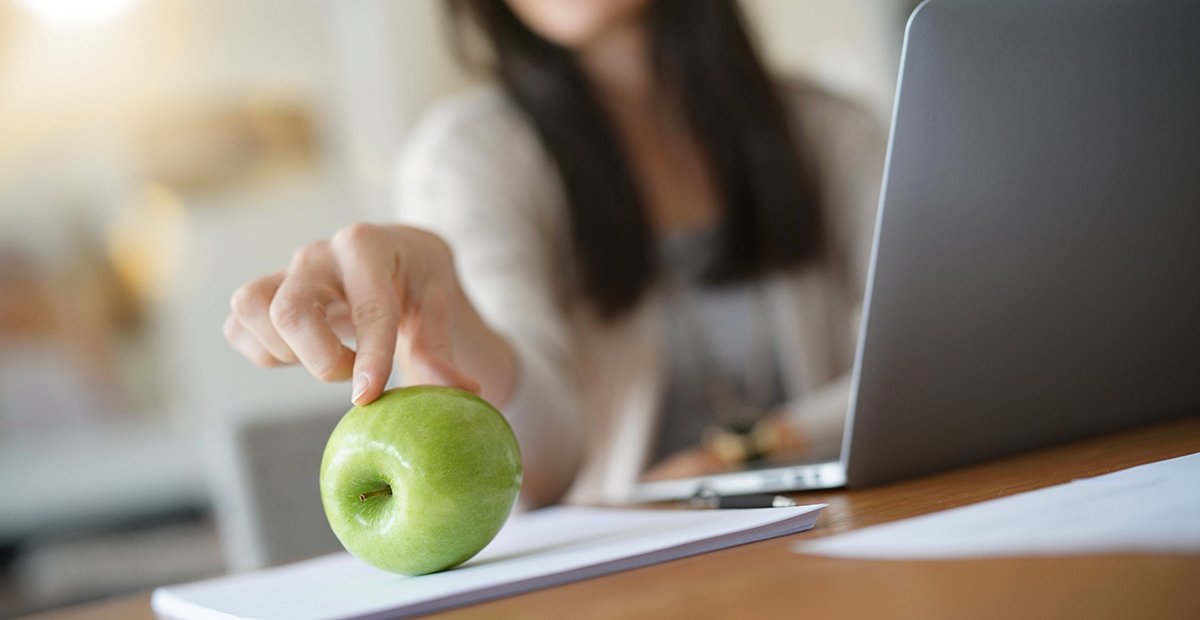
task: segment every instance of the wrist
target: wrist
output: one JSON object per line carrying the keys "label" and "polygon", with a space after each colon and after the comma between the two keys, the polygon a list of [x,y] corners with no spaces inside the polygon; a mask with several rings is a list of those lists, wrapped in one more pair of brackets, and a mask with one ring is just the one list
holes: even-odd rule
{"label": "wrist", "polygon": [[450,292],[453,341],[455,361],[464,373],[479,383],[481,387],[481,397],[498,408],[503,407],[510,399],[517,385],[518,365],[515,351],[507,339],[492,329],[480,315],[455,278]]}

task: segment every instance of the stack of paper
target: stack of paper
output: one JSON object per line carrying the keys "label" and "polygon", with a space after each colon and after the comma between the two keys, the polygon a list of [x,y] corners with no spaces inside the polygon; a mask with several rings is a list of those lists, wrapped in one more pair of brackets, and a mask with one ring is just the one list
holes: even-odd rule
{"label": "stack of paper", "polygon": [[1200,454],[1194,454],[1065,484],[937,513],[881,525],[797,545],[796,552],[850,558],[911,559],[933,559],[990,556],[1049,555],[1125,552],[1200,553]]}
{"label": "stack of paper", "polygon": [[491,544],[470,562],[450,571],[417,577],[405,577],[378,571],[345,554],[336,554],[267,570],[156,590],[151,603],[161,617],[179,620],[236,619],[320,620],[394,617],[422,614],[542,588],[811,529],[824,505],[744,510],[670,511],[599,509],[560,507],[514,516]]}

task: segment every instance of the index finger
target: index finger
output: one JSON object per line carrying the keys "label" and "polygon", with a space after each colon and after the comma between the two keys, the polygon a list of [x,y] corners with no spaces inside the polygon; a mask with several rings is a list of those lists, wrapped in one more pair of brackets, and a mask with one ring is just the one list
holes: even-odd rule
{"label": "index finger", "polygon": [[352,402],[358,405],[372,402],[383,392],[392,369],[396,340],[401,318],[396,255],[383,231],[371,225],[355,224],[337,233],[332,244],[341,272],[343,288],[350,311],[356,342]]}

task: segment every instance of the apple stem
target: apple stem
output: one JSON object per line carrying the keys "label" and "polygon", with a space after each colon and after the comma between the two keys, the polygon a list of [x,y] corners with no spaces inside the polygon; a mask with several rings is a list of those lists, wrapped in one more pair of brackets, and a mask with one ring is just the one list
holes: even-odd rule
{"label": "apple stem", "polygon": [[390,485],[382,488],[360,494],[359,497],[360,501],[365,501],[370,498],[382,495],[391,495],[392,491]]}

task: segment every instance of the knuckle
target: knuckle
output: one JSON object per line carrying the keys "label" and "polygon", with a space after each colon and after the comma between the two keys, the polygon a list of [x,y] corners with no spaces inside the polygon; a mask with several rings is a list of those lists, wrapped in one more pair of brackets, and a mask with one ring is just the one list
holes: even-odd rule
{"label": "knuckle", "polygon": [[436,264],[443,265],[450,264],[453,260],[453,253],[451,248],[444,238],[435,233],[427,231],[421,231],[421,240],[429,255]]}
{"label": "knuckle", "polygon": [[305,304],[297,298],[291,295],[285,296],[281,295],[276,297],[269,307],[269,317],[273,325],[280,330],[287,331],[295,329],[302,326],[306,319]]}
{"label": "knuckle", "polygon": [[353,306],[351,314],[352,321],[356,325],[372,325],[391,322],[394,315],[389,305],[378,299],[367,299]]}
{"label": "knuckle", "polygon": [[453,263],[453,254],[452,249],[445,239],[436,233],[424,229],[412,227],[402,227],[399,231],[398,240],[410,268],[416,268],[431,274],[437,273]]}
{"label": "knuckle", "polygon": [[328,244],[324,241],[316,241],[304,245],[300,247],[293,253],[291,263],[294,265],[309,265],[321,262],[326,259],[328,252]]}
{"label": "knuckle", "polygon": [[379,226],[361,222],[357,222],[341,228],[333,237],[332,244],[340,250],[353,250],[374,242],[378,239],[381,232]]}
{"label": "knuckle", "polygon": [[433,246],[433,271],[438,277],[438,282],[443,282],[455,278],[456,271],[455,258],[452,248],[444,241],[439,236]]}
{"label": "knuckle", "polygon": [[436,252],[440,255],[448,258],[452,254],[450,245],[443,237],[437,234],[431,232],[427,234],[430,244],[434,247]]}
{"label": "knuckle", "polygon": [[242,286],[235,290],[230,299],[230,308],[234,315],[242,317],[250,316],[263,307],[257,296],[256,292],[252,284],[248,284]]}
{"label": "knuckle", "polygon": [[279,362],[275,358],[265,351],[261,351],[249,356],[252,363],[258,367],[267,368],[278,366]]}
{"label": "knuckle", "polygon": [[237,317],[251,317],[266,311],[276,290],[276,286],[270,277],[263,277],[252,281],[236,289],[230,299],[230,308]]}

